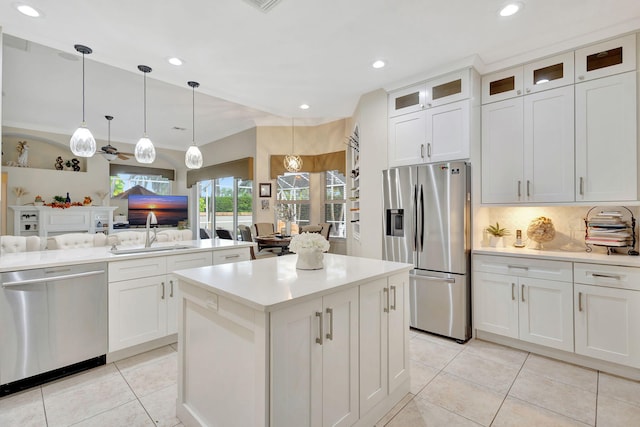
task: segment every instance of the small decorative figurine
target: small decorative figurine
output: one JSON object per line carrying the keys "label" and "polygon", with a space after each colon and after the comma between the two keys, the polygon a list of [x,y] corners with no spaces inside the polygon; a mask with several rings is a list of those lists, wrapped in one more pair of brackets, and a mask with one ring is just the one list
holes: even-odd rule
{"label": "small decorative figurine", "polygon": [[64,169],[63,160],[61,156],[59,156],[56,158],[55,165],[55,169],[58,170],[62,170]]}

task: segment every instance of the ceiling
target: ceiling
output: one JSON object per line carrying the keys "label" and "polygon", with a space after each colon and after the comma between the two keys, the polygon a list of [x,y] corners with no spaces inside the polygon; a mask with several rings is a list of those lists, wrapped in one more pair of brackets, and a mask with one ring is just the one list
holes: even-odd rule
{"label": "ceiling", "polygon": [[[265,13],[243,0],[193,0],[189,1],[115,0],[101,2],[24,0],[44,13],[43,18],[30,18],[17,13],[14,0],[0,0],[0,24],[4,33],[16,37],[5,37],[3,64],[3,124],[71,134],[81,120],[81,57],[72,46],[78,43],[91,47],[94,53],[86,57],[86,106],[87,124],[97,138],[107,139],[107,125],[103,115],[113,115],[111,140],[133,144],[143,134],[143,74],[136,69],[141,63],[154,69],[147,77],[147,132],[158,147],[184,150],[192,142],[192,93],[186,82],[193,79],[202,85],[196,90],[196,143],[204,144],[258,125],[290,125],[293,116],[296,124],[316,124],[351,116],[361,95],[379,88],[392,89],[474,62],[483,73],[627,32],[640,30],[640,0],[524,0],[524,9],[514,17],[500,18],[497,13],[504,0],[282,0]],[[389,65],[382,69],[372,69],[371,62],[382,57]],[[177,56],[185,62],[179,67],[168,64],[167,57]],[[307,111],[298,108],[303,102],[312,106]]]}

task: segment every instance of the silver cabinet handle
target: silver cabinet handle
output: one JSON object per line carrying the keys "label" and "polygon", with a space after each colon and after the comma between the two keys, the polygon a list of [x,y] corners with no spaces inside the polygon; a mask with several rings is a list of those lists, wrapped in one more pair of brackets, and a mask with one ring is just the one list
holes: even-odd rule
{"label": "silver cabinet handle", "polygon": [[320,318],[319,319],[319,337],[316,338],[315,342],[321,345],[323,344],[323,313],[321,312],[315,312],[315,316]]}
{"label": "silver cabinet handle", "polygon": [[515,283],[512,283],[511,290],[512,301],[515,301],[516,297],[515,299]]}
{"label": "silver cabinet handle", "polygon": [[326,312],[329,316],[329,331],[326,335],[326,339],[329,340],[333,340],[333,309],[331,308],[326,308]]}
{"label": "silver cabinet handle", "polygon": [[423,157],[423,160],[425,156],[424,155],[424,144],[421,144],[420,147],[420,155],[422,159]]}
{"label": "silver cabinet handle", "polygon": [[431,143],[427,143],[427,157],[431,158]]}
{"label": "silver cabinet handle", "polygon": [[517,197],[521,197],[521,182],[522,181],[518,180],[517,193]]}
{"label": "silver cabinet handle", "polygon": [[579,193],[582,197],[584,194],[584,179],[585,178],[581,177],[579,179]]}
{"label": "silver cabinet handle", "polygon": [[517,95],[521,95],[522,91],[521,93],[521,90],[517,90],[516,94],[517,92]]}
{"label": "silver cabinet handle", "polygon": [[527,197],[530,197],[530,180],[527,180],[526,189],[527,187]]}
{"label": "silver cabinet handle", "polygon": [[522,302],[525,302],[524,291],[525,293],[525,286],[523,283],[521,286],[521,298]]}
{"label": "silver cabinet handle", "polygon": [[162,292],[161,299],[165,299],[165,282],[163,282],[165,281],[161,282],[162,290]]}
{"label": "silver cabinet handle", "polygon": [[511,269],[520,269],[527,270],[530,268],[526,266],[510,265],[508,265],[508,268]]}
{"label": "silver cabinet handle", "polygon": [[389,311],[389,289],[385,287],[383,290],[385,302],[385,305],[383,309],[383,312],[388,313]]}
{"label": "silver cabinet handle", "polygon": [[578,300],[579,312],[582,312],[582,292],[579,292],[578,295]]}
{"label": "silver cabinet handle", "polygon": [[396,309],[396,302],[397,296],[396,291],[396,287],[395,285],[391,285],[390,288],[393,294],[393,303],[390,307],[390,309],[395,311]]}
{"label": "silver cabinet handle", "polygon": [[579,81],[580,80],[584,80],[585,77],[583,75],[579,75],[581,76],[578,76]]}
{"label": "silver cabinet handle", "polygon": [[173,280],[170,280],[170,297],[173,298],[174,296],[174,284]]}
{"label": "silver cabinet handle", "polygon": [[591,273],[592,278],[593,277],[608,278],[617,280],[621,280],[621,276],[619,275],[615,275],[599,273]]}
{"label": "silver cabinet handle", "polygon": [[420,280],[422,280],[437,281],[449,283],[455,283],[455,279],[451,278],[445,278],[432,276],[418,275],[413,275],[413,274],[409,276]]}
{"label": "silver cabinet handle", "polygon": [[232,255],[228,255],[224,256],[225,259],[229,259],[238,258],[240,257],[240,254],[236,254]]}
{"label": "silver cabinet handle", "polygon": [[16,286],[49,282],[78,278],[104,274],[106,270],[96,270],[92,271],[56,276],[42,278],[32,279],[27,279],[14,281],[10,281],[2,283],[2,287],[7,287]]}

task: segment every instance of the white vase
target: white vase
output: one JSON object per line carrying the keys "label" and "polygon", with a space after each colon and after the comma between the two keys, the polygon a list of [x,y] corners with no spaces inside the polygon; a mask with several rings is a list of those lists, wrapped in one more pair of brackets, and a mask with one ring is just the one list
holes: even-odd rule
{"label": "white vase", "polygon": [[286,221],[285,224],[285,235],[287,236],[291,236],[291,221]]}
{"label": "white vase", "polygon": [[502,236],[490,236],[489,245],[491,247],[503,248],[504,246],[504,240]]}
{"label": "white vase", "polygon": [[297,253],[297,257],[296,268],[304,270],[314,270],[323,268],[323,252],[316,250],[304,250]]}

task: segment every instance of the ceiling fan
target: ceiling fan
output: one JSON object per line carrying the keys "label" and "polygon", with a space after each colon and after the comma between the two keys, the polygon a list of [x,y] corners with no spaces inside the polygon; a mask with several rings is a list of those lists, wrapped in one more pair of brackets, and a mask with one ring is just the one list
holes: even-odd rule
{"label": "ceiling fan", "polygon": [[114,160],[116,158],[123,160],[127,160],[135,154],[131,153],[119,152],[116,147],[112,146],[110,142],[110,124],[114,117],[107,115],[105,117],[108,121],[108,145],[101,147],[100,151],[97,151],[98,154],[102,154],[108,161]]}

